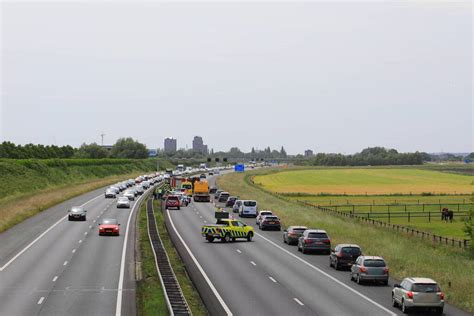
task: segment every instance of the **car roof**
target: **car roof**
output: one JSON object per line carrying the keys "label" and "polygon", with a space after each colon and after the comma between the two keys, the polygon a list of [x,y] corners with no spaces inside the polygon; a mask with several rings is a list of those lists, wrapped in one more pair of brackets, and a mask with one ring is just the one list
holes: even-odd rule
{"label": "car roof", "polygon": [[369,256],[365,255],[360,257],[364,258],[362,259],[365,260],[381,260],[385,261],[384,260],[382,257],[378,256]]}
{"label": "car roof", "polygon": [[338,247],[355,247],[360,248],[360,246],[356,244],[339,244],[335,246]]}
{"label": "car roof", "polygon": [[410,278],[405,278],[407,279],[414,283],[434,283],[436,284],[437,282],[429,278],[421,277],[408,277]]}
{"label": "car roof", "polygon": [[291,226],[287,229],[305,229],[306,231],[307,227],[305,226]]}
{"label": "car roof", "polygon": [[306,232],[311,233],[328,233],[324,230],[318,229],[306,229],[305,234]]}

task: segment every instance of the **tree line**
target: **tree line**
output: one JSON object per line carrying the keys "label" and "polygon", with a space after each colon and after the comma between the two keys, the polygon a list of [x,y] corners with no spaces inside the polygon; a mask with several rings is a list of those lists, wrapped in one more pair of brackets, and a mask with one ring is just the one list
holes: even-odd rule
{"label": "tree line", "polygon": [[148,157],[148,151],[145,145],[131,138],[121,138],[110,148],[106,148],[95,143],[87,144],[82,144],[78,149],[68,145],[64,146],[49,145],[33,144],[19,145],[6,141],[0,144],[0,158],[13,159],[57,159],[80,158],[100,159],[105,158],[116,158],[143,159]]}

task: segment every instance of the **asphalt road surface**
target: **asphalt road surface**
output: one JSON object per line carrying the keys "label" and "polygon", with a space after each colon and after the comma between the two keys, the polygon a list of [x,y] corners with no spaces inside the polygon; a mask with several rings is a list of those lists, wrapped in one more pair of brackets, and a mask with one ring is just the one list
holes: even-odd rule
{"label": "asphalt road surface", "polygon": [[[252,242],[242,241],[225,244],[219,242],[209,243],[200,234],[202,225],[215,223],[214,214],[215,208],[212,203],[193,203],[187,207],[177,210],[167,210],[176,229],[200,264],[231,313],[235,315],[402,315],[401,310],[391,307],[391,297],[392,279],[389,286],[375,285],[359,285],[350,281],[348,271],[337,271],[328,267],[328,255],[304,255],[296,250],[296,246],[290,246],[282,242],[282,232],[272,231],[261,231],[255,226],[255,218],[243,219],[248,224],[254,226],[256,235]],[[451,306],[445,306],[445,315],[470,315]],[[215,177],[210,177],[209,182],[213,185]],[[417,315],[427,315],[423,311]]]}
{"label": "asphalt road surface", "polygon": [[[134,246],[135,234],[134,219],[136,212],[132,213],[132,209],[116,209],[116,199],[106,199],[101,189],[75,198],[51,208],[17,225],[0,235],[0,315],[132,315],[136,314],[135,297],[135,283]],[[120,236],[98,236],[98,223],[104,218],[116,218],[120,224]],[[87,211],[87,221],[68,221],[66,209],[74,205],[83,205]],[[126,248],[124,246],[127,228],[129,228]]]}

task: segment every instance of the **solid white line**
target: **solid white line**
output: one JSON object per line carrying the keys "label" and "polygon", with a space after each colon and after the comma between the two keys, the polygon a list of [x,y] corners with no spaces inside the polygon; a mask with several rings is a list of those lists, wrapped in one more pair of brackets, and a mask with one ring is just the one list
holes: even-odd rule
{"label": "solid white line", "polygon": [[273,277],[269,276],[269,278],[272,282],[277,283],[277,282]]}
{"label": "solid white line", "polygon": [[238,253],[242,253],[240,249],[236,249],[236,250]]}
{"label": "solid white line", "polygon": [[63,264],[63,266],[66,266],[68,263],[68,261],[65,261]]}
{"label": "solid white line", "polygon": [[304,305],[299,299],[295,298],[294,299],[299,305],[304,306]]}
{"label": "solid white line", "polygon": [[[120,316],[121,315],[122,303],[123,286],[125,270],[125,265],[127,246],[128,237],[129,233],[129,229],[132,215],[136,209],[138,204],[140,203],[135,203],[129,215],[124,239],[120,269],[119,281],[118,283],[117,290],[116,311],[115,316]],[[142,198],[147,194],[142,194],[138,200],[136,201],[138,202],[140,198]],[[146,191],[151,190],[150,188]]]}
{"label": "solid white line", "polygon": [[256,266],[256,263],[252,261],[250,261],[251,264],[255,266]]}
{"label": "solid white line", "polygon": [[177,230],[171,217],[168,208],[166,211],[172,227],[185,248],[194,262],[198,269],[201,273],[214,294],[225,311],[228,316],[232,316],[233,315],[231,311],[224,301],[211,281],[200,264],[187,245]]}
{"label": "solid white line", "polygon": [[56,281],[58,278],[58,276],[55,276],[52,281],[52,282],[56,282]]}
{"label": "solid white line", "polygon": [[43,303],[41,302],[43,302],[45,298],[43,297],[41,297],[37,303],[39,305]]}
{"label": "solid white line", "polygon": [[[0,267],[0,272],[4,270],[20,256],[50,231],[68,217],[68,215],[66,215],[60,219],[41,234],[29,244],[19,252],[4,265],[4,266]],[[81,205],[81,207],[82,207],[96,199],[100,197],[102,197],[102,195],[98,195],[100,196],[95,197]]]}
{"label": "solid white line", "polygon": [[332,276],[301,258],[290,252],[262,235],[258,233],[254,233],[268,242],[289,255],[313,269],[317,271],[343,287],[364,299],[383,310],[390,315],[395,316],[398,315],[394,313],[378,303],[361,293],[349,286]]}

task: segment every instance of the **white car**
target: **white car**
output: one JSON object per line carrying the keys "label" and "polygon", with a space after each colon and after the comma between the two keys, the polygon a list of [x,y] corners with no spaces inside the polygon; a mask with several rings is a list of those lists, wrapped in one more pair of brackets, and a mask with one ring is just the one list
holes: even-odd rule
{"label": "white car", "polygon": [[262,220],[263,216],[272,215],[274,215],[272,211],[267,210],[263,210],[262,212],[261,210],[256,218],[256,224],[259,225],[260,225],[260,221]]}
{"label": "white car", "polygon": [[128,198],[129,197],[119,197],[118,201],[117,202],[117,208],[130,208],[130,202]]}
{"label": "white car", "polygon": [[257,217],[257,202],[254,200],[243,200],[241,205],[239,209],[239,216],[242,217]]}
{"label": "white car", "polygon": [[135,199],[135,195],[134,191],[128,190],[124,192],[123,197],[127,197],[129,199],[127,200],[134,201]]}

